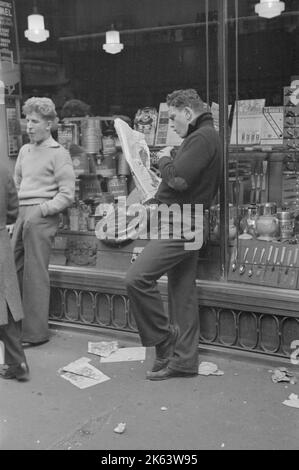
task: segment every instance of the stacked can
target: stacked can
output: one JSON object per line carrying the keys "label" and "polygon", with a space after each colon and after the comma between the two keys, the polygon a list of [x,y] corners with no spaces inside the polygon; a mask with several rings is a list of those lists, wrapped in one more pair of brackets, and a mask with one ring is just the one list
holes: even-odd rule
{"label": "stacked can", "polygon": [[114,197],[123,196],[127,196],[127,180],[125,176],[114,176],[114,177],[108,179],[108,190]]}
{"label": "stacked can", "polygon": [[99,166],[97,172],[105,177],[111,177],[116,175],[116,164],[117,148],[116,150],[115,140],[113,136],[107,135],[109,136],[103,136],[102,141],[102,158]]}
{"label": "stacked can", "polygon": [[82,122],[81,130],[82,134],[82,143],[83,147],[87,153],[98,153],[100,149],[101,145],[101,129],[100,122],[99,118],[95,117],[87,118]]}

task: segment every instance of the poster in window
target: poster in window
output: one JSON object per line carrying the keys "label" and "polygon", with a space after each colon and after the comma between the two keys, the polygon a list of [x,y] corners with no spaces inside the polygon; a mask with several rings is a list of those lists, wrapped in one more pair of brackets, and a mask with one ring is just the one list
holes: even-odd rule
{"label": "poster in window", "polygon": [[6,109],[7,129],[8,147],[8,151],[9,157],[16,157],[22,144],[21,130],[20,125],[20,119],[19,98],[11,96],[6,98]]}
{"label": "poster in window", "polygon": [[242,100],[236,101],[235,105],[231,135],[230,143],[245,146],[258,145],[260,144],[263,118],[263,110],[265,103],[265,99],[252,99],[250,100]]}
{"label": "poster in window", "polygon": [[156,132],[155,146],[177,146],[181,145],[182,141],[181,137],[177,134],[175,132],[172,128],[170,124],[168,112],[168,108],[167,103],[160,103],[159,110],[158,120]]}

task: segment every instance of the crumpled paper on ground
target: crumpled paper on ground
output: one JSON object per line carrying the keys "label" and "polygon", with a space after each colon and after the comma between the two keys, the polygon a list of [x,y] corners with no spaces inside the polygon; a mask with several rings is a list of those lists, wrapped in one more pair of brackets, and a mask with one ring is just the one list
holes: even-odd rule
{"label": "crumpled paper on ground", "polygon": [[287,406],[292,407],[299,408],[299,400],[298,395],[291,393],[288,399],[283,401],[282,403]]}
{"label": "crumpled paper on ground", "polygon": [[118,348],[118,341],[112,341],[108,342],[106,341],[103,341],[99,342],[88,342],[88,353],[98,355],[102,357],[106,357],[110,356],[111,353],[115,352]]}
{"label": "crumpled paper on ground", "polygon": [[210,362],[201,362],[199,365],[198,370],[198,374],[207,376],[210,375],[215,375],[219,376],[224,374],[225,373],[217,368],[219,367],[215,364]]}
{"label": "crumpled paper on ground", "polygon": [[293,373],[288,370],[288,369],[284,367],[280,367],[275,369],[274,370],[271,378],[273,383],[284,382],[288,382],[292,384],[295,384],[297,381]]}
{"label": "crumpled paper on ground", "polygon": [[61,377],[69,381],[74,385],[81,389],[87,388],[106,381],[111,379],[99,370],[90,364],[89,365],[90,359],[85,357],[83,357],[65,366],[58,371]]}
{"label": "crumpled paper on ground", "polygon": [[126,427],[126,423],[122,422],[120,423],[114,428],[114,432],[120,434],[121,434],[125,431]]}
{"label": "crumpled paper on ground", "polygon": [[146,349],[145,347],[129,347],[127,348],[121,348],[114,352],[108,357],[107,358],[103,357],[101,359],[101,363],[129,361],[145,361]]}

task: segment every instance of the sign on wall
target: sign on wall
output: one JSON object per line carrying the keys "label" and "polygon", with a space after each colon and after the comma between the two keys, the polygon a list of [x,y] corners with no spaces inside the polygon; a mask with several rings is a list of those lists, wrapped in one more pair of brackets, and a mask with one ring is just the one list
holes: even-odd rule
{"label": "sign on wall", "polygon": [[6,94],[20,94],[20,67],[18,61],[18,53],[16,31],[16,24],[14,6],[13,0],[5,0],[7,1],[0,0],[0,80],[4,81]]}
{"label": "sign on wall", "polygon": [[17,40],[16,29],[16,21],[14,4],[14,0],[0,0],[0,81],[4,83],[5,97],[5,105],[1,109],[1,120],[2,124],[1,135],[2,149],[8,156],[13,157],[17,156],[21,143],[21,133],[19,121],[20,117],[20,95],[21,91],[20,76],[20,71]]}

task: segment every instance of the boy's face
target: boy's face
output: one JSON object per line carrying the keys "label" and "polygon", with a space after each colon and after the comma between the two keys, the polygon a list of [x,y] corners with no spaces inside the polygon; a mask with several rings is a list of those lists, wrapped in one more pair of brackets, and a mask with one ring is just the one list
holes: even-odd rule
{"label": "boy's face", "polygon": [[188,127],[193,118],[193,113],[192,109],[188,107],[178,108],[173,106],[169,106],[168,114],[169,114],[170,125],[173,130],[182,138],[186,137],[188,131]]}
{"label": "boy's face", "polygon": [[29,136],[31,143],[35,143],[37,144],[41,143],[50,137],[50,133],[51,121],[45,119],[39,114],[35,112],[26,115],[27,127],[27,132]]}

